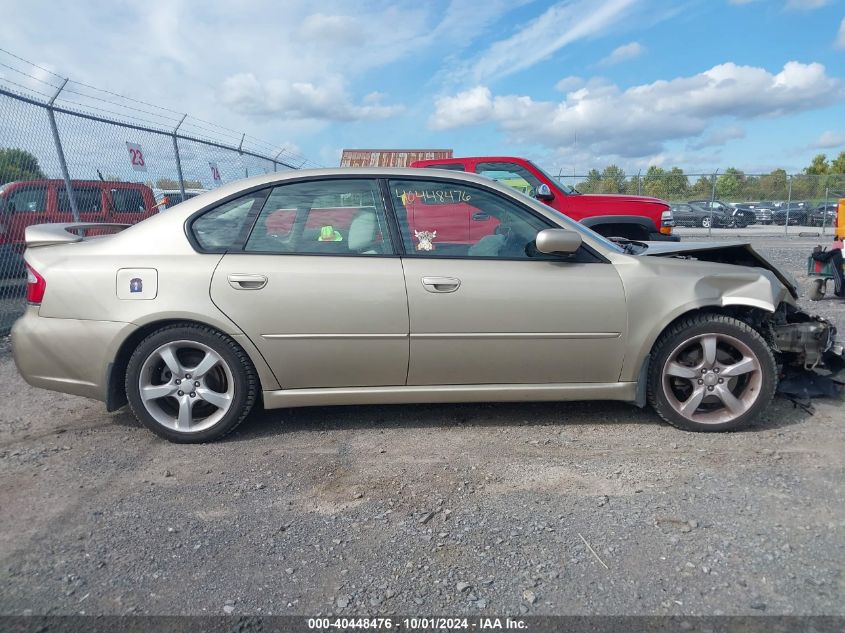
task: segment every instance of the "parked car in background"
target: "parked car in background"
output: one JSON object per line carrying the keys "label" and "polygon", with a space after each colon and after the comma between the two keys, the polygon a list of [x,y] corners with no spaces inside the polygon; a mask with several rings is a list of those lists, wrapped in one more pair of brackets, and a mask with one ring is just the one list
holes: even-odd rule
{"label": "parked car in background", "polygon": [[772,210],[772,220],[774,224],[783,225],[788,222],[791,225],[806,225],[808,222],[808,210],[805,202],[792,202],[788,203],[783,203]]}
{"label": "parked car in background", "polygon": [[720,213],[720,218],[721,226],[735,226],[739,228],[744,228],[750,224],[756,223],[756,216],[752,222],[748,215],[754,215],[743,212],[737,213],[736,208],[719,200],[693,200],[688,203],[708,210],[711,209]]}
{"label": "parked car in background", "polygon": [[466,157],[460,158],[415,161],[410,166],[476,173],[507,185],[541,201],[561,213],[591,228],[600,234],[609,237],[619,237],[641,241],[677,241],[678,237],[671,235],[674,223],[668,203],[660,199],[640,196],[615,194],[582,194],[573,188],[563,184],[530,161],[519,157]]}
{"label": "parked car in background", "polygon": [[742,228],[756,224],[757,224],[757,215],[754,210],[749,208],[745,205],[738,203],[729,203],[729,206],[733,209],[732,213],[734,217],[735,224],[738,228]]}
{"label": "parked car in background", "polygon": [[[23,265],[19,257],[24,247],[24,236],[26,227],[36,224],[73,221],[71,204],[64,181],[59,179],[10,182],[0,187],[0,272],[9,271],[8,276],[23,275]],[[152,189],[141,183],[94,180],[72,180],[71,183],[81,222],[133,224],[148,217],[156,212],[156,205]]]}
{"label": "parked car in background", "polygon": [[733,226],[733,216],[721,210],[711,210],[692,203],[678,203],[671,206],[673,217],[677,226],[710,228],[712,223],[712,227],[726,227]]}
{"label": "parked car in background", "polygon": [[808,225],[820,227],[825,226],[829,227],[837,225],[837,214],[838,204],[835,202],[819,204],[808,212]]}
{"label": "parked car in background", "polygon": [[186,200],[188,200],[207,191],[206,189],[185,189],[184,197],[181,190],[175,189],[156,189],[155,194],[156,202],[160,209],[168,209]]}
{"label": "parked car in background", "polygon": [[772,203],[762,202],[748,202],[739,206],[749,209],[754,213],[758,224],[769,225],[773,223],[773,212],[774,206]]}
{"label": "parked car in background", "polygon": [[[750,425],[770,405],[783,366],[797,370],[841,362],[833,324],[799,309],[796,288],[787,276],[745,244],[612,242],[535,199],[479,175],[434,169],[346,168],[273,173],[231,183],[113,235],[89,239],[54,223],[26,228],[27,309],[11,330],[12,352],[18,371],[33,386],[98,399],[111,411],[128,404],[139,420],[155,433],[174,442],[204,442],[224,436],[240,424],[257,402],[269,409],[315,405],[506,401],[615,400],[651,406],[666,422],[691,431],[726,431]],[[308,227],[311,214],[342,201],[350,224]],[[469,235],[465,244],[440,240],[476,214],[494,230]],[[290,231],[280,233],[276,218],[294,215]],[[412,205],[421,200],[427,205],[421,221]]]}

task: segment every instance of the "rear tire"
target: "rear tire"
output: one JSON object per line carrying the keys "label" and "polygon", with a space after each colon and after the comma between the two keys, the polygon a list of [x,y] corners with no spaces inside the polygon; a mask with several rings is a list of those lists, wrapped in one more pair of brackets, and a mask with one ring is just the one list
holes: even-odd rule
{"label": "rear tire", "polygon": [[176,443],[200,443],[219,439],[232,431],[247,417],[257,399],[259,384],[254,367],[243,349],[230,337],[209,327],[192,324],[177,324],[162,328],[143,339],[131,356],[127,368],[125,385],[128,402],[136,418],[157,435]]}
{"label": "rear tire", "polygon": [[710,217],[703,217],[700,222],[700,226],[703,228],[710,228],[711,226],[711,221]]}
{"label": "rear tire", "polygon": [[777,367],[771,348],[759,333],[744,322],[723,315],[701,314],[684,319],[664,332],[653,349],[648,385],[648,402],[667,423],[685,430],[708,432],[738,430],[751,422],[771,403],[777,383]]}

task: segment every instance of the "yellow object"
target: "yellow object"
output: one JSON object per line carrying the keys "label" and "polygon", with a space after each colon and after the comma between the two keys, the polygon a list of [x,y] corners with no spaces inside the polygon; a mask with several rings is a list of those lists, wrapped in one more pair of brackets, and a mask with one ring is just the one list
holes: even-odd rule
{"label": "yellow object", "polygon": [[332,225],[327,225],[322,227],[321,227],[319,236],[317,241],[342,241],[342,236],[340,232],[335,230]]}
{"label": "yellow object", "polygon": [[840,198],[838,201],[836,223],[836,235],[837,239],[841,240],[845,239],[845,198]]}

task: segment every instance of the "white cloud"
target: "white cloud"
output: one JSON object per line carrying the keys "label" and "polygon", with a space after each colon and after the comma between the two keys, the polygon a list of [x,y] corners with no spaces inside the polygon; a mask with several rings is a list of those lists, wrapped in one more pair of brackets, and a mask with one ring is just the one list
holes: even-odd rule
{"label": "white cloud", "polygon": [[834,43],[834,47],[838,49],[845,49],[845,19],[844,17],[840,24],[840,25],[836,39]]}
{"label": "white cloud", "polygon": [[732,140],[742,139],[746,136],[745,130],[738,126],[729,126],[714,129],[697,140],[690,143],[689,147],[694,150],[700,150],[705,148],[721,146]]}
{"label": "white cloud", "polygon": [[598,62],[599,65],[604,66],[614,65],[624,61],[638,57],[644,52],[645,48],[638,42],[632,42],[618,47],[612,51],[609,55]]}
{"label": "white cloud", "polygon": [[822,133],[814,143],[809,146],[812,149],[831,149],[845,146],[845,133],[831,131],[829,130]]}
{"label": "white cloud", "polygon": [[474,83],[481,83],[507,76],[530,67],[547,58],[560,49],[574,42],[603,33],[612,25],[622,21],[637,0],[573,0],[557,3],[509,37],[495,42],[473,60],[456,70],[453,78]]}
{"label": "white cloud", "polygon": [[567,92],[581,87],[585,83],[583,78],[576,76],[569,76],[561,79],[555,84],[555,89],[561,92]]}
{"label": "white cloud", "polygon": [[242,73],[230,77],[223,81],[220,92],[221,101],[238,112],[255,115],[280,115],[292,119],[315,119],[333,121],[348,121],[368,119],[383,119],[397,114],[402,110],[401,106],[381,105],[382,94],[372,93],[364,97],[361,104],[353,104],[346,92],[342,83],[335,77],[326,78],[319,84],[308,82],[292,82],[279,79],[272,79],[262,82],[252,73]]}
{"label": "white cloud", "polygon": [[514,141],[527,142],[553,147],[571,145],[577,131],[578,147],[588,147],[597,153],[612,153],[628,157],[646,156],[660,153],[666,141],[701,136],[716,119],[729,118],[740,120],[779,116],[822,107],[843,98],[842,82],[828,76],[820,63],[788,62],[779,73],[773,74],[762,68],[725,63],[693,76],[657,81],[623,90],[612,84],[589,82],[582,88],[568,93],[562,102],[536,101],[530,97],[512,95],[494,96],[486,86],[480,85],[451,97],[438,98],[429,125],[435,129],[447,129],[492,121]]}
{"label": "white cloud", "polygon": [[759,0],[729,0],[729,3],[733,5],[743,5],[750,4],[750,3],[758,1]]}
{"label": "white cloud", "polygon": [[786,7],[787,9],[798,10],[812,10],[820,8],[829,4],[831,0],[787,0]]}

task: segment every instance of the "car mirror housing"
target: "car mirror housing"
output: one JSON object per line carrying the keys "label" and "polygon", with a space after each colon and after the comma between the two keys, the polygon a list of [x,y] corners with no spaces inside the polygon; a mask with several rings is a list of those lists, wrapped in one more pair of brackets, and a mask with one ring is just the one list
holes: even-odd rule
{"label": "car mirror housing", "polygon": [[580,234],[575,231],[563,229],[546,229],[539,232],[536,237],[536,247],[538,251],[547,254],[571,254],[577,251],[582,243],[582,238]]}
{"label": "car mirror housing", "polygon": [[554,199],[554,195],[549,185],[545,183],[541,183],[537,188],[535,195],[535,198],[541,201],[550,201]]}

